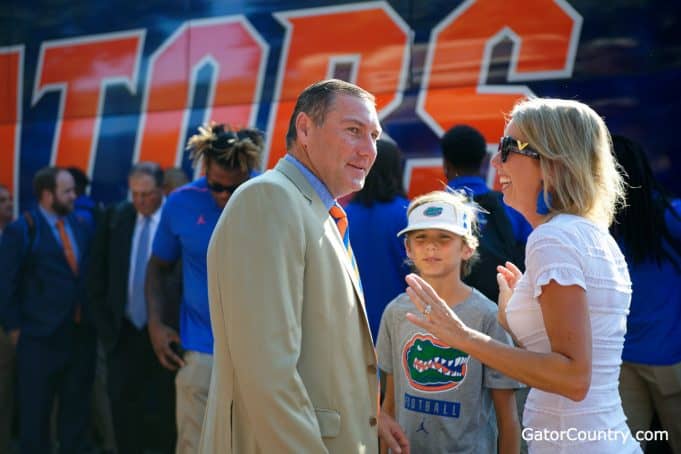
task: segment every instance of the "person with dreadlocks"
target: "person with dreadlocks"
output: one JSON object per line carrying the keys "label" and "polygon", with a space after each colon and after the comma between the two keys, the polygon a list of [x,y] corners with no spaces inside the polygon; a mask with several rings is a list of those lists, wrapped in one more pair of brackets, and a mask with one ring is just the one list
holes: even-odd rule
{"label": "person with dreadlocks", "polygon": [[[148,327],[154,350],[162,365],[171,370],[179,369],[175,381],[176,395],[177,440],[176,454],[197,452],[210,381],[213,359],[213,338],[209,311],[206,258],[210,237],[224,208],[237,187],[255,175],[265,141],[259,131],[248,128],[236,130],[222,124],[212,123],[199,128],[199,133],[189,139],[187,149],[195,166],[201,163],[206,175],[175,190],[164,205],[159,226],[154,239],[146,277],[146,288],[148,307]],[[171,270],[174,263],[181,259],[183,269],[183,293],[180,308],[179,334],[164,322],[163,273]]]}
{"label": "person with dreadlocks", "polygon": [[633,291],[622,357],[619,385],[623,408],[632,433],[650,429],[654,411],[658,414],[662,427],[668,431],[672,452],[681,452],[681,200],[669,197],[654,176],[643,148],[639,143],[620,135],[613,135],[613,146],[616,157],[625,174],[624,178],[627,185],[627,206],[617,214],[611,230],[621,246],[629,268]]}

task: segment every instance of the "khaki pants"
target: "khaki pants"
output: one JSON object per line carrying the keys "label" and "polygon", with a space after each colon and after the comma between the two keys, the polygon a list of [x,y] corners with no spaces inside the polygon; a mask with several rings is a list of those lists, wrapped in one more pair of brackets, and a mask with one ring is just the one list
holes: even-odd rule
{"label": "khaki pants", "polygon": [[[619,388],[623,407],[627,420],[628,425],[633,434],[650,429],[653,413],[657,412],[663,430],[669,431],[669,444],[674,453],[681,453],[681,362],[668,366],[651,366],[635,363],[623,362],[620,375],[620,383]],[[642,449],[645,449],[645,442],[641,442]]]}
{"label": "khaki pants", "polygon": [[0,327],[0,452],[5,453],[9,452],[14,407],[15,361],[15,349],[4,330]]}
{"label": "khaki pants", "polygon": [[177,443],[176,454],[196,454],[198,450],[210,384],[213,360],[212,355],[189,350],[184,355],[185,366],[178,371],[175,381],[176,391]]}

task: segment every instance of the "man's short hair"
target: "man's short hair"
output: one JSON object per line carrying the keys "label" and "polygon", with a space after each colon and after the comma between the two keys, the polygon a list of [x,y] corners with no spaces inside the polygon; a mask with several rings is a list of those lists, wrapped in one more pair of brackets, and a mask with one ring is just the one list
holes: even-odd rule
{"label": "man's short hair", "polygon": [[189,179],[183,169],[179,167],[173,167],[167,168],[164,172],[163,181],[163,185],[165,190],[173,190],[189,182]]}
{"label": "man's short hair", "polygon": [[134,164],[128,174],[128,178],[140,175],[149,175],[154,179],[156,187],[158,188],[162,187],[163,181],[163,171],[159,164],[149,161],[142,161]]}
{"label": "man's short hair", "polygon": [[40,201],[43,191],[49,191],[53,193],[55,192],[57,175],[62,171],[67,171],[61,167],[51,166],[40,168],[33,177],[33,189],[35,197]]}
{"label": "man's short hair", "polygon": [[440,145],[445,159],[449,164],[456,168],[473,171],[479,171],[486,154],[486,141],[482,134],[476,129],[467,125],[457,125],[448,130],[442,137],[440,141]]}
{"label": "man's short hair", "polygon": [[370,102],[375,103],[375,96],[358,86],[348,82],[337,79],[328,79],[313,84],[309,86],[299,95],[293,112],[290,119],[288,131],[286,137],[286,143],[287,149],[291,149],[297,137],[296,124],[295,126],[297,116],[302,112],[306,113],[314,122],[318,126],[323,124],[325,117],[333,102],[337,94],[345,94],[369,100]]}

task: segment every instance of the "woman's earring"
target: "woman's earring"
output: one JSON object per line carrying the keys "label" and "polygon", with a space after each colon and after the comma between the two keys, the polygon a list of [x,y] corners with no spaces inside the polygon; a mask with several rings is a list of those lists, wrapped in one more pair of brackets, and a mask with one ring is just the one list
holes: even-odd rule
{"label": "woman's earring", "polygon": [[550,206],[552,205],[552,197],[550,192],[546,193],[546,201],[544,195],[544,186],[542,181],[540,190],[537,198],[536,207],[536,213],[542,215],[549,214],[550,210]]}

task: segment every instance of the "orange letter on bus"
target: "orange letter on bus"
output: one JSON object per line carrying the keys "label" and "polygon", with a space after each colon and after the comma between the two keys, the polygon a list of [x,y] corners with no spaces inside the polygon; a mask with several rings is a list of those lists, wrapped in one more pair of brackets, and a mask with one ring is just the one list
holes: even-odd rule
{"label": "orange letter on bus", "polygon": [[54,142],[51,157],[51,164],[62,166],[77,166],[90,174],[95,161],[97,139],[104,102],[105,84],[122,83],[127,84],[131,92],[135,93],[140,53],[144,35],[143,31],[132,31],[45,42],[41,47],[35,86],[32,101],[34,105],[47,92],[58,91],[61,95]]}
{"label": "orange letter on bus", "polygon": [[196,82],[196,74],[205,65],[210,65],[213,71],[204,121],[212,120],[236,126],[254,126],[268,50],[268,46],[242,16],[229,17],[187,22],[152,55],[146,86],[147,90],[143,104],[141,126],[137,138],[134,161],[156,161],[164,167],[181,165]]}
{"label": "orange letter on bus", "polygon": [[380,117],[385,116],[400,104],[407,72],[409,29],[400,17],[386,4],[371,3],[366,5],[315,8],[278,13],[274,15],[287,29],[280,62],[273,106],[270,112],[268,131],[268,152],[267,167],[272,167],[285,152],[285,136],[297,96],[310,84],[323,79],[339,76],[338,72],[346,66],[348,73],[345,79],[357,84],[375,95]]}

